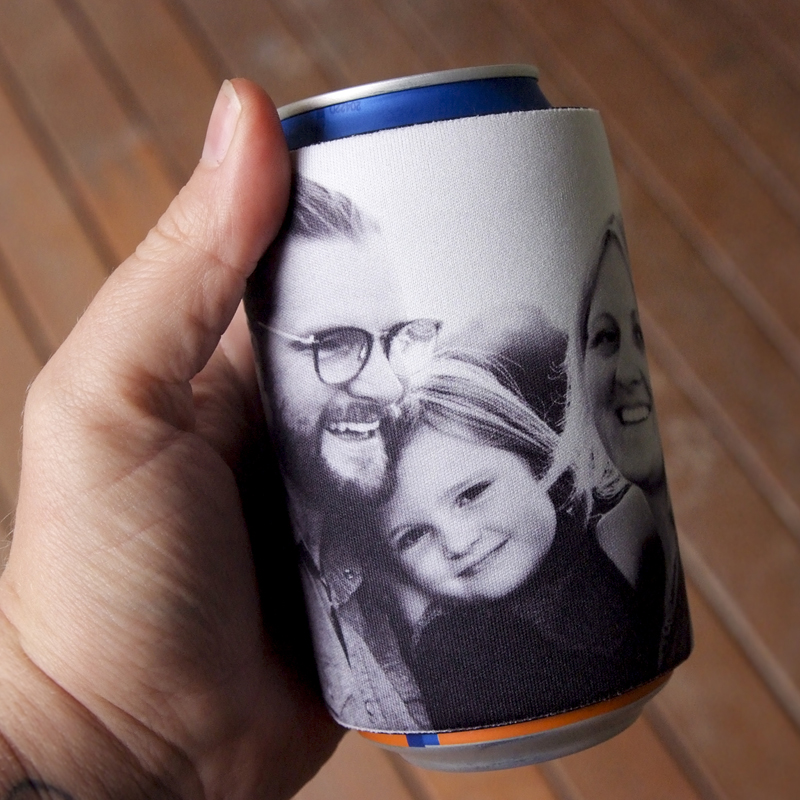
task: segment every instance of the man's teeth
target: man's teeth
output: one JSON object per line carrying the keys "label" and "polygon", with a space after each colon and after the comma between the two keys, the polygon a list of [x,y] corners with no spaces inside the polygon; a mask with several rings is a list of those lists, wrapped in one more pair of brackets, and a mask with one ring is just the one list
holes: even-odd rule
{"label": "man's teeth", "polygon": [[328,427],[331,432],[343,434],[356,434],[364,436],[371,434],[378,430],[380,421],[376,420],[371,422],[355,422],[349,421],[332,423]]}
{"label": "man's teeth", "polygon": [[632,407],[627,407],[620,409],[619,414],[621,421],[625,424],[634,424],[646,420],[650,414],[650,408],[646,405],[639,405]]}

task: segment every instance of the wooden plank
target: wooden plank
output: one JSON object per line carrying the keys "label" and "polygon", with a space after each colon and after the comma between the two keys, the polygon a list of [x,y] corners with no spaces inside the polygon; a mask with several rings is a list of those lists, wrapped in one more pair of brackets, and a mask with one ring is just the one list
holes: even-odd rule
{"label": "wooden plank", "polygon": [[758,44],[766,55],[783,71],[787,78],[800,88],[800,19],[798,19],[797,8],[793,0],[760,0],[757,4],[746,0],[716,0],[720,15],[734,16],[741,20],[750,40]]}
{"label": "wooden plank", "polygon": [[[461,3],[454,3],[447,0],[407,0],[397,3],[386,0],[380,0],[382,7],[390,13],[395,23],[414,35],[417,41],[427,40],[434,43],[438,53],[438,64],[435,69],[467,67],[500,63],[533,63],[530,44],[508,25],[506,13],[500,4],[491,0],[471,0]],[[420,35],[418,29],[424,29],[428,35]]]}
{"label": "wooden plank", "polygon": [[[240,0],[234,3],[220,3],[215,0],[183,0],[182,4],[197,22],[205,38],[235,74],[258,82],[266,89],[278,106],[329,90],[334,86],[331,77],[327,75],[306,51],[304,42],[300,42],[285,23],[272,3],[266,3],[261,0]],[[177,5],[176,0],[170,0],[170,5]]]}
{"label": "wooden plank", "polygon": [[[536,41],[527,30],[527,24],[520,25],[512,9],[495,0],[471,0],[455,3],[450,0],[373,0],[390,16],[393,25],[402,30],[418,51],[423,54],[427,70],[438,70],[503,63],[543,64]],[[574,105],[574,101],[554,84],[547,70],[542,69],[539,82],[552,105]],[[570,14],[568,4],[564,10]]]}
{"label": "wooden plank", "polygon": [[713,569],[716,578],[721,582],[796,685],[800,688],[800,642],[797,635],[800,626],[800,547],[763,500],[687,400],[654,360],[652,373],[676,516],[682,534]]}
{"label": "wooden plank", "polygon": [[[800,687],[792,674],[794,646],[781,658],[780,637],[769,641],[758,628],[757,622],[766,619],[753,610],[766,599],[756,596],[753,608],[740,604],[741,586],[747,584],[751,565],[738,547],[728,548],[729,541],[736,542],[726,530],[718,535],[727,555],[739,560],[741,583],[725,586],[726,575],[689,539],[683,537],[682,548],[687,572],[694,580],[760,676],[773,696],[800,732]],[[669,365],[672,378],[696,409],[702,409],[704,425],[742,466],[750,485],[745,493],[746,498],[756,491],[766,499],[775,516],[780,516],[786,536],[771,541],[785,557],[787,541],[790,561],[794,559],[800,515],[795,504],[778,492],[776,482],[759,467],[757,456],[748,449],[722,407],[714,400],[677,350],[672,346],[649,314],[641,308],[651,354],[656,353],[657,361]],[[784,597],[770,609],[778,619],[788,613],[790,617],[794,612],[794,600]],[[729,519],[734,529],[752,518],[746,515]],[[772,589],[772,575],[762,585],[768,598]],[[724,462],[718,465],[722,469],[723,485],[727,476]],[[791,592],[797,572],[787,580]],[[779,572],[775,575],[780,595],[781,577]],[[659,369],[655,368],[654,375],[657,389]],[[756,529],[756,551],[761,548]],[[770,571],[771,565],[761,562],[760,566]],[[789,530],[793,535],[793,542],[789,537]]]}
{"label": "wooden plank", "polygon": [[338,0],[334,2],[305,2],[301,0],[282,0],[274,4],[304,44],[306,50],[333,80],[335,89],[426,71],[425,61],[416,51],[413,40],[405,38],[391,22],[383,8],[369,0]]}
{"label": "wooden plank", "polygon": [[0,4],[0,44],[13,64],[22,92],[49,139],[48,145],[64,163],[70,176],[111,246],[117,262],[130,254],[166,207],[174,193],[174,186],[162,167],[159,155],[147,133],[133,127],[103,79],[84,51],[81,43],[51,0],[11,0]]}
{"label": "wooden plank", "polygon": [[214,102],[221,80],[196,50],[191,39],[159,0],[141,0],[134,4],[120,0],[60,0],[62,8],[81,35],[85,45],[130,116],[142,119],[155,133],[158,144],[165,149],[176,168],[177,180],[184,183],[197,163],[202,146],[207,119]]}
{"label": "wooden plank", "polygon": [[32,143],[35,147],[61,193],[108,271],[118,263],[116,255],[112,247],[88,203],[84,194],[74,181],[69,166],[54,145],[53,139],[18,77],[14,68],[0,44],[0,86],[19,119]]}
{"label": "wooden plank", "polygon": [[674,800],[700,800],[699,796],[684,774],[664,749],[663,745],[647,720],[641,717],[632,727],[605,743],[560,760],[559,765],[565,776],[581,795],[592,800],[621,800],[626,797],[638,800],[660,800],[665,797]]}
{"label": "wooden plank", "polygon": [[0,382],[0,491],[8,503],[17,496],[19,477],[19,457],[21,438],[22,411],[27,388],[40,368],[40,364],[4,295],[0,293],[0,367],[3,376]]}
{"label": "wooden plank", "polygon": [[668,2],[657,0],[634,4],[631,0],[605,0],[606,4],[626,31],[646,49],[666,78],[675,84],[694,108],[727,143],[744,166],[749,169],[795,222],[800,224],[800,150],[786,133],[800,128],[800,94],[785,74],[765,53],[748,41],[749,26],[736,15],[722,13],[716,0]]}
{"label": "wooden plank", "polygon": [[422,800],[413,796],[392,765],[388,755],[356,733],[347,733],[333,756],[315,777],[295,796],[295,800],[371,800],[379,795],[382,800]]}
{"label": "wooden plank", "polygon": [[795,800],[800,779],[800,735],[766,691],[763,685],[698,593],[690,585],[690,601],[696,639],[695,650],[689,661],[675,672],[669,684],[654,702],[675,729],[681,731],[691,750],[704,765],[729,800],[750,800],[754,797],[768,797],[772,800]]}
{"label": "wooden plank", "polygon": [[420,16],[411,4],[394,0],[371,0],[385,15],[390,25],[403,35],[406,41],[411,43],[421,62],[423,71],[427,72],[444,70],[464,66],[454,61],[446,46],[441,45],[436,32],[430,29],[424,18]]}
{"label": "wooden plank", "polygon": [[30,140],[4,94],[0,91],[0,128],[3,132],[3,147],[0,153],[0,250],[3,255],[0,265],[0,273],[5,272],[19,289],[15,304],[18,314],[24,318],[26,334],[40,358],[45,359],[64,338],[102,282],[106,274],[105,268],[34,146]]}

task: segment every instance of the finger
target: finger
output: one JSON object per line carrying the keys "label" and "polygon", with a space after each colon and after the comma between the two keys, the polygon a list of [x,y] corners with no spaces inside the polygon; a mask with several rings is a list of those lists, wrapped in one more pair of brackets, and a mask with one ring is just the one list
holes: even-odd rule
{"label": "finger", "polygon": [[[133,256],[121,265],[104,286],[48,369],[68,365],[71,383],[79,383],[83,370],[90,374],[90,390],[120,397],[120,393],[145,404],[158,399],[165,385],[186,384],[208,361],[230,321],[243,294],[246,278],[281,224],[287,201],[290,173],[287,150],[275,109],[265,93],[250,81],[238,80],[223,84],[210,120],[203,155],[192,177]],[[70,359],[70,355],[93,353],[93,365],[84,358]]]}
{"label": "finger", "polygon": [[259,423],[262,418],[252,347],[243,306],[241,302],[231,323],[223,335],[217,348],[203,369],[192,381],[192,390],[195,409],[195,432],[206,440],[224,459],[230,467],[236,469],[242,447],[259,429]]}

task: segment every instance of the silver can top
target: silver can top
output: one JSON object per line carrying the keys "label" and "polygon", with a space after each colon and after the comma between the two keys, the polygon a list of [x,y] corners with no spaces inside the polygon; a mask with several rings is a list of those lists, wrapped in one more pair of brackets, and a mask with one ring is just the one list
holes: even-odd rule
{"label": "silver can top", "polygon": [[364,98],[422,87],[492,78],[515,77],[526,77],[538,80],[539,70],[534,66],[522,64],[502,64],[496,65],[463,68],[433,72],[375,82],[325,93],[291,103],[280,107],[278,111],[281,120],[311,111]]}

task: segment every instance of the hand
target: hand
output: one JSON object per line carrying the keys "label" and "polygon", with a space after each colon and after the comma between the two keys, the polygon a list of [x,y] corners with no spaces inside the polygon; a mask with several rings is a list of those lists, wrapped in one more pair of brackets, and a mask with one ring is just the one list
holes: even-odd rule
{"label": "hand", "polygon": [[[212,115],[202,158],[192,178],[136,252],[113,273],[66,341],[32,384],[25,409],[21,484],[13,546],[0,586],[0,680],[4,682],[0,727],[21,774],[0,773],[1,786],[34,778],[56,786],[53,796],[266,798],[290,796],[316,771],[341,736],[314,693],[280,657],[281,651],[264,633],[255,572],[238,482],[249,477],[240,469],[257,402],[253,357],[240,302],[247,276],[281,224],[287,200],[290,166],[275,108],[256,85],[240,80],[223,85]],[[277,540],[289,534],[274,525],[251,535]],[[263,489],[262,502],[275,502],[280,493],[274,485]]]}

